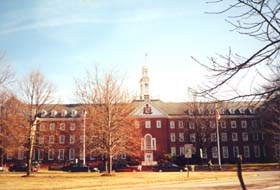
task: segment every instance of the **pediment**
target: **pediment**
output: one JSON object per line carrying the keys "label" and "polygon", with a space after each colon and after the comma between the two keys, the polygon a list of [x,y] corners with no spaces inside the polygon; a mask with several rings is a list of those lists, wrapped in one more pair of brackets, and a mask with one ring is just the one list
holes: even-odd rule
{"label": "pediment", "polygon": [[147,102],[144,102],[144,103],[137,106],[135,110],[132,114],[132,115],[136,116],[140,116],[144,117],[142,116],[151,117],[157,117],[155,116],[159,117],[166,116],[166,113],[163,112],[158,108],[151,103]]}

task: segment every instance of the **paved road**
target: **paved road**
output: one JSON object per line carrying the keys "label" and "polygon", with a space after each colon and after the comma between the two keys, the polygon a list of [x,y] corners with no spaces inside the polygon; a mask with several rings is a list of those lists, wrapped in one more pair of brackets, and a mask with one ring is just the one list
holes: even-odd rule
{"label": "paved road", "polygon": [[[183,190],[181,189],[196,190],[202,189],[209,190],[225,190],[236,189],[234,190],[240,189],[240,185],[238,180],[237,177],[235,178],[228,178],[224,179],[221,181],[217,179],[208,180],[206,179],[202,180],[198,180],[186,181],[186,183],[180,184],[172,184],[168,183],[164,184],[156,184],[139,185],[131,187],[122,187],[122,189],[131,190]],[[255,190],[280,190],[280,171],[267,171],[263,172],[256,172],[252,175],[244,177],[244,180],[248,190],[254,189]]]}

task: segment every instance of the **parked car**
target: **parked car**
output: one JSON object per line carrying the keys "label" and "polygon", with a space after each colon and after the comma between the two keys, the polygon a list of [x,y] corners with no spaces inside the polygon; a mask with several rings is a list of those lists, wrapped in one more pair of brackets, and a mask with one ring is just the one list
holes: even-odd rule
{"label": "parked car", "polygon": [[187,167],[179,166],[175,164],[171,163],[163,163],[158,165],[154,167],[153,166],[153,171],[157,171],[159,172],[164,171],[162,172],[166,171],[168,172],[179,171],[188,171],[188,168]]}
{"label": "parked car", "polygon": [[2,166],[0,166],[0,172],[3,172],[4,171],[4,167]]}
{"label": "parked car", "polygon": [[89,166],[81,164],[77,163],[79,164],[71,164],[67,166],[64,166],[62,169],[62,171],[73,172],[89,172],[91,171]]}
{"label": "parked car", "polygon": [[140,171],[141,170],[139,166],[135,166],[125,165],[120,165],[116,167],[115,170],[117,172],[131,172]]}
{"label": "parked car", "polygon": [[[17,163],[9,167],[9,171],[12,172],[26,172],[28,168],[28,167],[27,163]],[[32,162],[32,164],[31,171],[34,172],[38,172],[39,168],[39,163],[37,162]]]}

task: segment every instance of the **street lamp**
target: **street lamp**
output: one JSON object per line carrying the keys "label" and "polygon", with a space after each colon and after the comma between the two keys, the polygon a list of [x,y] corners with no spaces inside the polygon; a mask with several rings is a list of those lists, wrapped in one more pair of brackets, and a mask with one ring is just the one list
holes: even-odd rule
{"label": "street lamp", "polygon": [[217,108],[217,105],[215,105],[215,109],[216,113],[215,117],[216,121],[216,131],[217,135],[216,133],[217,137],[217,145],[218,161],[220,171],[222,169],[221,164],[221,160],[220,147],[219,132],[219,121],[221,117],[219,112]]}
{"label": "street lamp", "polygon": [[86,159],[85,148],[85,134],[86,120],[86,115],[87,113],[84,109],[83,116],[83,165],[87,164],[86,163]]}

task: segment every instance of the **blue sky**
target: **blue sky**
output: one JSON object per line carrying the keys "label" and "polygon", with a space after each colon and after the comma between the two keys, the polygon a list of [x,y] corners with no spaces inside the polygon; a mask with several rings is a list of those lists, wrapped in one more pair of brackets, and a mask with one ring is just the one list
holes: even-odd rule
{"label": "blue sky", "polygon": [[139,94],[139,82],[142,67],[145,63],[145,53],[148,53],[147,62],[151,83],[150,91],[152,96],[159,98],[165,101],[188,101],[187,87],[195,88],[207,79],[203,75],[208,74],[189,57],[193,56],[203,62],[209,57],[219,53],[223,54],[227,52],[229,47],[235,51],[246,55],[256,48],[256,44],[249,39],[230,31],[231,26],[225,22],[226,15],[213,15],[205,14],[206,11],[214,11],[220,9],[215,5],[208,5],[205,1],[189,0],[152,0],[57,0],[41,0],[35,1],[19,0],[7,1],[0,1],[0,51],[5,53],[5,62],[11,64],[19,78],[33,69],[40,69],[44,74],[55,86],[57,90],[57,97],[65,103],[75,102],[74,93],[74,77],[79,78],[84,74],[86,69],[94,69],[96,64],[106,71],[114,70],[126,80],[126,84],[133,94]]}

